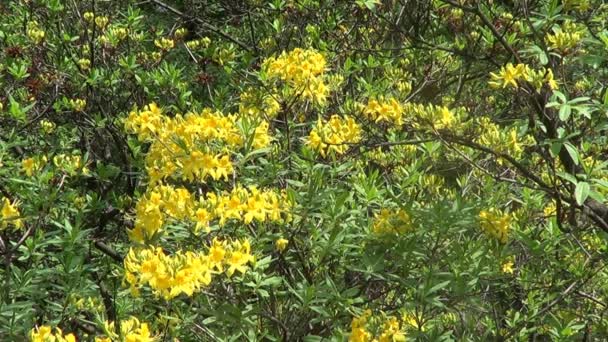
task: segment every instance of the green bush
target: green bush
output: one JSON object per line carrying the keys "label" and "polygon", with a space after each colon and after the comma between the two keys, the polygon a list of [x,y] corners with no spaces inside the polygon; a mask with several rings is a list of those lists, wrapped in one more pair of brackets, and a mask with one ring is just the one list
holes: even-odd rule
{"label": "green bush", "polygon": [[125,1],[19,0],[0,4],[0,202],[0,340],[13,341],[310,341],[331,340],[374,341],[603,340],[608,333],[605,258],[608,227],[608,164],[605,150],[608,107],[608,6],[597,0],[483,1],[471,0],[387,1]]}

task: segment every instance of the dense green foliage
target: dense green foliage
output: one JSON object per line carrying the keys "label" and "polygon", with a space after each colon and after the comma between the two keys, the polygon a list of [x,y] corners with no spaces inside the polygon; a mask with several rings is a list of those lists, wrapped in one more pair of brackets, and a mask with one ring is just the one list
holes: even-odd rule
{"label": "dense green foliage", "polygon": [[0,341],[139,341],[334,340],[373,341],[604,340],[608,334],[608,274],[605,263],[608,222],[608,160],[605,147],[608,124],[608,6],[599,0],[386,0],[165,1],[23,0],[0,2],[0,172]]}

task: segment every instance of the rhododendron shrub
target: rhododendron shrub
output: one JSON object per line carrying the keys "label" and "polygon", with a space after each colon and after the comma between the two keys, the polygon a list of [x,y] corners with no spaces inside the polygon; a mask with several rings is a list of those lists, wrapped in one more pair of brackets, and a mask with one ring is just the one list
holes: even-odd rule
{"label": "rhododendron shrub", "polygon": [[477,0],[379,1],[204,1],[196,0],[110,1],[19,0],[0,3],[0,175],[0,341],[407,341],[603,340],[607,336],[608,276],[604,264],[608,226],[608,164],[605,148],[608,123],[608,6],[597,0],[485,1]]}

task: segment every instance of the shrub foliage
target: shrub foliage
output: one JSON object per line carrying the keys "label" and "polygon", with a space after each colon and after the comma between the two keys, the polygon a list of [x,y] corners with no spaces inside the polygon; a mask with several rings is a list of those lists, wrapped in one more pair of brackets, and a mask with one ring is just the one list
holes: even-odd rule
{"label": "shrub foliage", "polygon": [[608,225],[608,161],[605,148],[608,123],[608,6],[599,0],[539,0],[505,1],[457,0],[305,0],[187,1],[17,0],[0,3],[0,176],[0,339],[4,341],[315,341],[326,340],[379,341],[600,340],[608,336],[608,275],[604,262]]}

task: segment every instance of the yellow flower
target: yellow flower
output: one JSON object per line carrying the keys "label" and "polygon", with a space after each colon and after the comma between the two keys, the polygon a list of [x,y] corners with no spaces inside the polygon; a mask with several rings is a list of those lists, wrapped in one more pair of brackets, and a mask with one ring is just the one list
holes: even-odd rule
{"label": "yellow flower", "polygon": [[86,100],[82,99],[70,99],[69,102],[70,108],[77,112],[83,112],[86,106]]}
{"label": "yellow flower", "polygon": [[228,268],[226,272],[227,276],[232,276],[236,270],[242,274],[246,272],[247,268],[247,264],[253,261],[254,259],[250,252],[250,245],[248,240],[244,240],[242,243],[238,241],[233,243],[233,249],[230,256],[227,260]]}
{"label": "yellow flower", "polygon": [[483,231],[488,235],[496,239],[500,242],[504,244],[508,241],[508,235],[510,227],[512,216],[508,214],[504,214],[500,211],[496,209],[491,209],[489,210],[484,210],[479,213],[480,225]]}
{"label": "yellow flower", "polygon": [[36,163],[34,158],[28,158],[23,160],[22,161],[22,170],[25,171],[26,175],[29,177],[33,176],[34,173],[36,168]]}
{"label": "yellow flower", "polygon": [[83,15],[84,20],[88,22],[90,22],[94,20],[95,14],[92,12],[85,12]]}
{"label": "yellow flower", "polygon": [[162,37],[164,38],[156,39],[154,42],[155,46],[161,49],[162,50],[166,51],[171,49],[174,48],[175,44],[174,40],[166,38]]}
{"label": "yellow flower", "polygon": [[253,148],[258,149],[263,148],[269,145],[271,141],[271,137],[268,133],[269,124],[265,121],[258,125],[255,130],[253,144],[252,143]]}
{"label": "yellow flower", "polygon": [[202,208],[198,208],[196,212],[196,219],[195,217],[196,225],[195,232],[201,231],[199,230],[203,228],[204,228],[206,232],[210,232],[209,222],[211,218],[211,215],[206,209]]}
{"label": "yellow flower", "polygon": [[278,58],[268,58],[263,62],[262,67],[270,79],[275,79],[284,81],[288,88],[290,95],[303,97],[305,99],[310,100],[319,105],[325,105],[327,96],[329,95],[329,89],[326,84],[324,78],[324,72],[326,68],[326,61],[323,55],[313,50],[307,50],[296,48],[288,53],[284,51]]}
{"label": "yellow flower", "polygon": [[97,16],[94,21],[95,21],[96,26],[100,29],[102,29],[106,27],[109,22],[109,20],[107,16]]}
{"label": "yellow flower", "polygon": [[23,228],[23,223],[21,218],[20,220],[20,213],[18,208],[18,204],[15,200],[12,204],[9,199],[4,197],[2,200],[3,205],[0,214],[2,219],[0,225],[0,229],[6,228],[9,224],[14,226],[16,228]]}
{"label": "yellow flower", "polygon": [[376,122],[380,122],[385,121],[397,125],[401,125],[404,123],[403,118],[404,111],[403,107],[396,99],[390,98],[391,99],[379,101],[375,99],[370,99],[367,105],[363,107],[363,113],[370,119]]}
{"label": "yellow flower", "polygon": [[509,260],[505,262],[504,262],[501,267],[503,273],[509,274],[513,274],[514,273],[514,269],[513,268],[514,264],[513,261]]}
{"label": "yellow flower", "polygon": [[409,215],[405,210],[401,209],[396,210],[382,209],[380,212],[375,214],[372,229],[375,234],[392,234],[405,233],[413,229],[412,221]]}
{"label": "yellow flower", "polygon": [[568,23],[567,23],[562,27],[554,29],[554,34],[547,34],[545,40],[549,48],[560,51],[565,52],[576,47],[583,37],[582,32],[577,30],[576,26]]}
{"label": "yellow flower", "polygon": [[30,341],[33,342],[76,342],[76,338],[72,333],[64,335],[60,328],[56,328],[53,334],[51,326],[42,326],[34,328],[30,332]]}
{"label": "yellow flower", "polygon": [[[95,342],[109,342],[113,341],[132,342],[152,342],[158,340],[151,332],[148,323],[140,322],[136,317],[132,316],[127,319],[120,321],[120,334],[116,331],[115,322],[104,321],[104,331],[106,336],[100,337],[101,336],[95,337]],[[120,335],[122,339],[118,339]]]}
{"label": "yellow flower", "polygon": [[198,252],[185,252],[179,251],[167,256],[161,248],[137,249],[131,248],[124,261],[125,274],[124,279],[130,286],[132,293],[139,295],[139,289],[145,286],[149,286],[155,294],[169,300],[181,294],[191,296],[202,288],[208,286],[212,280],[212,275],[218,272],[225,272],[228,276],[232,276],[236,270],[243,274],[247,271],[249,263],[254,261],[249,242],[247,240],[228,243],[223,242],[218,239],[214,239],[208,253]]}
{"label": "yellow flower", "polygon": [[38,23],[35,21],[31,21],[28,23],[27,34],[28,38],[30,38],[34,43],[38,44],[42,42],[44,40],[45,36],[45,31],[41,30],[38,26]]}
{"label": "yellow flower", "polygon": [[518,64],[514,67],[512,63],[508,63],[507,65],[502,67],[498,74],[494,73],[490,73],[492,80],[490,83],[491,86],[496,88],[500,87],[504,88],[510,85],[515,88],[519,87],[518,86],[518,81],[526,77],[528,67],[524,64]]}
{"label": "yellow flower", "polygon": [[56,126],[53,122],[46,120],[41,120],[40,123],[41,129],[42,129],[44,133],[49,134],[53,132]]}
{"label": "yellow flower", "polygon": [[209,251],[209,257],[212,267],[216,269],[220,272],[223,272],[223,261],[224,263],[226,253],[225,244],[216,238],[214,238],[211,247]]}
{"label": "yellow flower", "polygon": [[368,309],[360,316],[353,318],[351,324],[351,334],[348,341],[355,342],[365,342],[370,341],[371,335],[366,329],[366,325],[368,320],[371,316],[371,310]]}
{"label": "yellow flower", "polygon": [[80,58],[77,63],[83,71],[89,70],[91,65],[91,61],[89,59],[85,58]]}
{"label": "yellow flower", "polygon": [[286,249],[289,242],[289,240],[282,238],[280,238],[275,241],[275,245],[276,249],[280,252],[282,252]]}
{"label": "yellow flower", "polygon": [[350,148],[350,144],[358,143],[361,139],[361,128],[352,117],[348,116],[341,117],[337,115],[332,115],[329,121],[323,121],[320,117],[316,125],[312,129],[306,142],[308,146],[317,151],[324,157],[330,152],[338,154],[344,154]]}

